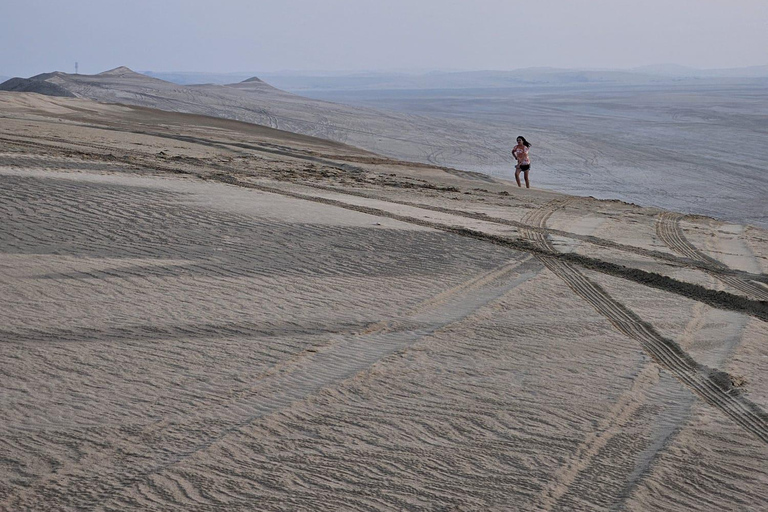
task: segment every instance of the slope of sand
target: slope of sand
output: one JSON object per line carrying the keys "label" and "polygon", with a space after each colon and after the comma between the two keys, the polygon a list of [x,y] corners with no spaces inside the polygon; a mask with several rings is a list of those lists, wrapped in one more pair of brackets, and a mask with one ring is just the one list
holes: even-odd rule
{"label": "slope of sand", "polygon": [[385,159],[353,147],[232,121],[22,93],[0,93],[0,372],[2,379],[0,510],[768,510],[768,232],[707,219],[524,188],[481,175]]}
{"label": "slope of sand", "polygon": [[281,91],[255,78],[229,85],[208,84],[184,86],[143,75],[123,66],[97,75],[78,75],[59,72],[47,73],[28,79],[19,78],[2,84],[0,90],[35,92],[55,96],[72,96],[104,102],[148,107],[173,112],[199,114],[252,123],[350,144],[395,158],[439,164],[444,160],[441,155],[463,152],[459,148],[471,145],[474,149],[457,163],[476,162],[489,164],[497,159],[495,153],[500,147],[508,154],[509,136],[501,135],[491,143],[481,124],[410,115],[311,99]]}

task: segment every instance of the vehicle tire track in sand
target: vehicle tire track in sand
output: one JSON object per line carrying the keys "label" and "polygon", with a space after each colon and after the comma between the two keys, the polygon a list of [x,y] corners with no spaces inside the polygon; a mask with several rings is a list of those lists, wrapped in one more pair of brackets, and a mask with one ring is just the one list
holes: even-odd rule
{"label": "vehicle tire track in sand", "polygon": [[[551,484],[542,494],[541,506],[542,510],[552,510],[559,506],[561,498],[570,491],[580,475],[588,469],[592,462],[609,443],[621,427],[637,414],[643,403],[635,398],[638,393],[643,393],[658,383],[659,379],[658,370],[651,365],[644,364],[635,378],[630,389],[622,394],[596,426],[594,432],[588,434],[582,442],[573,457],[552,475]],[[535,210],[531,211],[523,217],[522,222],[538,228],[545,228],[548,220],[554,212],[566,205],[569,201],[556,199]],[[521,232],[537,244],[554,249],[544,233],[539,230],[525,229]]]}
{"label": "vehicle tire track in sand", "polygon": [[[694,399],[692,395],[678,396],[684,388],[669,389],[670,381],[662,381],[657,367],[647,362],[643,362],[632,382],[631,388],[620,395],[614,404],[598,422],[593,432],[588,433],[571,459],[553,474],[550,486],[543,492],[541,503],[542,510],[567,509],[568,505],[563,502],[567,495],[580,494],[574,489],[581,489],[585,493],[599,493],[589,475],[594,472],[603,473],[610,470],[598,462],[602,453],[612,453],[609,447],[624,431],[627,425],[640,414],[645,406],[645,401],[639,398],[644,396],[655,387],[660,386],[667,388],[665,394],[673,404],[668,407],[674,408],[680,417],[685,417]],[[628,479],[628,483],[621,495],[628,495],[627,488],[633,488],[642,474],[646,471],[659,447],[666,444],[671,434],[669,427],[662,425],[661,430],[653,437],[657,440],[654,445],[638,454],[641,460],[635,462],[635,469]],[[556,210],[565,207],[569,201],[555,200],[540,208],[531,212],[525,217],[525,221],[535,226],[544,227],[547,221]],[[541,244],[551,245],[541,231],[526,230],[526,235]],[[688,323],[686,330],[701,328],[701,318],[698,317]],[[702,304],[697,304],[697,311],[702,312],[704,308]],[[607,465],[615,468],[615,462],[612,458]],[[607,501],[612,501],[613,497],[608,497]],[[649,456],[646,452],[653,452]]]}
{"label": "vehicle tire track in sand", "polygon": [[[689,242],[685,236],[680,223],[684,215],[673,212],[662,212],[656,219],[656,233],[663,242],[674,251],[692,260],[700,261],[719,270],[731,270],[726,265],[702,252]],[[705,269],[711,275],[733,288],[764,301],[768,301],[768,289],[758,283],[736,276]]]}
{"label": "vehicle tire track in sand", "polygon": [[[661,381],[650,393],[657,396],[662,394],[669,414],[660,414],[655,423],[649,445],[635,457],[635,467],[626,479],[626,484],[619,494],[621,500],[613,505],[612,510],[624,510],[644,481],[653,480],[658,470],[657,465],[665,466],[663,456],[670,452],[666,451],[684,431],[696,428],[694,419],[697,413],[695,408],[696,396],[690,393],[682,386],[672,387],[674,378],[667,373],[661,375]],[[685,350],[697,344],[696,335],[714,323],[728,326],[727,330],[721,331],[723,343],[718,350],[709,350],[700,357],[706,357],[706,364],[715,367],[725,366],[741,342],[749,320],[744,316],[711,309],[698,302],[693,308],[690,319],[680,336],[680,344]],[[722,286],[713,275],[710,279],[715,287]]]}
{"label": "vehicle tire track in sand", "polygon": [[[670,253],[623,244],[591,235],[585,235],[537,225],[533,223],[495,217],[491,217],[483,213],[477,213],[403,200],[379,197],[375,195],[357,191],[340,189],[336,187],[321,185],[307,182],[304,186],[352,196],[361,197],[429,210],[473,219],[496,224],[512,226],[521,229],[526,229],[531,233],[535,232],[545,235],[549,234],[581,241],[602,247],[640,255],[657,260],[668,262],[684,267],[690,267],[712,272],[719,272],[768,281],[768,277],[764,274],[755,274],[739,270],[730,269],[717,262],[717,266],[701,259],[682,258]],[[555,201],[564,201],[563,208],[568,202],[580,200],[575,198],[559,199]]]}
{"label": "vehicle tire track in sand", "polygon": [[[596,258],[574,253],[560,253],[548,246],[543,246],[523,238],[512,238],[454,224],[450,225],[417,217],[399,214],[383,209],[349,203],[345,201],[287,190],[277,186],[271,186],[241,180],[229,174],[213,174],[206,179],[257,190],[329,205],[435,229],[497,244],[519,251],[526,252],[556,260],[564,264],[576,265],[605,274],[633,281],[637,283],[705,303],[716,308],[748,314],[768,322],[768,305],[763,302],[720,291],[714,291],[703,286],[682,281],[663,275],[617,264]],[[399,202],[382,199],[384,203],[400,204]]]}
{"label": "vehicle tire track in sand", "polygon": [[[544,265],[563,280],[569,287],[600,313],[608,319],[615,328],[627,336],[639,342],[643,348],[656,362],[669,371],[681,382],[692,390],[706,402],[716,408],[763,442],[768,443],[768,414],[755,404],[740,395],[738,389],[734,388],[728,375],[724,372],[701,365],[691,357],[675,342],[662,336],[649,324],[638,317],[635,313],[613,298],[597,284],[590,280],[568,262],[547,256],[537,255]],[[561,201],[555,201],[530,214],[533,219],[545,220],[557,209],[562,207]],[[548,250],[555,250],[547,239],[537,235],[536,243],[545,245]]]}

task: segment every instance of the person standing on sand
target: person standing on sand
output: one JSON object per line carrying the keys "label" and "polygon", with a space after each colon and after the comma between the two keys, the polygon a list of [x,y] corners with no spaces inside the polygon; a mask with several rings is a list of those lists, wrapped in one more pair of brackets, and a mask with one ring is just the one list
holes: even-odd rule
{"label": "person standing on sand", "polygon": [[523,172],[526,185],[526,188],[530,188],[529,179],[530,162],[529,155],[529,149],[532,145],[522,136],[518,136],[516,140],[517,144],[512,151],[512,155],[516,158],[517,162],[515,176],[518,187],[521,187],[520,174],[521,170]]}

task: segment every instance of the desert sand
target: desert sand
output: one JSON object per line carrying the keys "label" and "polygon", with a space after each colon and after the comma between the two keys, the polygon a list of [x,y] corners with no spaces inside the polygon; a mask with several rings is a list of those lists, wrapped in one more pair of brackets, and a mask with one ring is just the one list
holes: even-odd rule
{"label": "desert sand", "polygon": [[80,510],[768,510],[768,231],[708,218],[515,186],[498,178],[436,166],[398,161],[338,143],[235,121],[31,93],[0,92],[0,372],[2,383],[0,510]]}

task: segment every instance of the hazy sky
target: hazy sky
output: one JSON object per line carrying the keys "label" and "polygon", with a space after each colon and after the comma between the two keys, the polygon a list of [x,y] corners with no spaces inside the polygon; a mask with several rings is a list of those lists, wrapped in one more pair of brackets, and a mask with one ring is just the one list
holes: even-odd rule
{"label": "hazy sky", "polygon": [[768,64],[768,0],[285,0],[0,0],[0,76],[26,76],[54,70],[73,72],[75,60],[80,62],[80,73],[97,73],[123,64],[135,70],[172,71],[393,70],[503,70],[534,66],[615,68],[664,63],[673,63],[704,68],[735,67]]}

